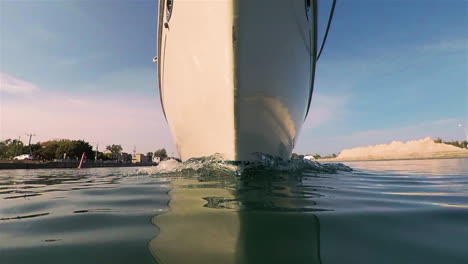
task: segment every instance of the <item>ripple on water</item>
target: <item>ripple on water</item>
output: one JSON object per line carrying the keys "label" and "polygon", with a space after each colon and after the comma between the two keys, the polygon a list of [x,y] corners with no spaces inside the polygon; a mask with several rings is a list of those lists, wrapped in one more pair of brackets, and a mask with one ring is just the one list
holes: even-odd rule
{"label": "ripple on water", "polygon": [[285,163],[266,158],[260,166],[249,164],[239,170],[239,164],[206,158],[166,167],[164,172],[152,167],[140,170],[120,168],[73,170],[0,171],[0,247],[2,263],[27,263],[33,261],[41,263],[153,263],[155,258],[167,263],[410,263],[468,263],[468,229],[466,224],[468,220],[468,160],[384,162],[359,162],[347,163],[354,171],[342,166],[295,162]]}
{"label": "ripple on water", "polygon": [[151,217],[167,210],[168,192],[168,183],[157,177],[148,177],[138,180],[129,179],[135,169],[113,168],[110,169],[60,170],[12,171],[0,171],[0,180],[6,172],[10,180],[1,182],[0,211],[0,240],[1,262],[10,264],[35,262],[42,263],[153,263],[154,261],[146,246],[149,240],[159,232],[150,222]]}

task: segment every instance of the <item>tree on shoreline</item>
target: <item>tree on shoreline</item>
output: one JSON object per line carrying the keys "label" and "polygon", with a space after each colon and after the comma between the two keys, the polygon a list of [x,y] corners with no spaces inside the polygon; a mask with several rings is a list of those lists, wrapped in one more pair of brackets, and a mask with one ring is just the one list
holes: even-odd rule
{"label": "tree on shoreline", "polygon": [[5,140],[0,142],[0,158],[12,158],[18,155],[25,154],[24,151],[24,146],[23,142],[16,139],[7,139]]}
{"label": "tree on shoreline", "polygon": [[114,144],[106,146],[106,150],[108,150],[114,154],[119,154],[121,153],[123,149],[121,145],[117,145]]}
{"label": "tree on shoreline", "polygon": [[44,142],[40,144],[42,148],[32,153],[41,159],[46,160],[61,159],[65,158],[72,159],[77,159],[81,158],[82,153],[85,152],[88,159],[94,159],[95,154],[92,147],[89,143],[82,140],[53,140]]}
{"label": "tree on shoreline", "polygon": [[70,140],[66,139],[58,140],[51,140],[30,145],[30,147],[24,145],[22,141],[7,139],[0,142],[0,159],[11,159],[22,154],[29,154],[31,149],[34,158],[44,160],[50,160],[67,158],[72,159],[79,159],[84,151],[89,159],[94,159],[95,154],[90,144],[82,140]]}
{"label": "tree on shoreline", "polygon": [[468,141],[445,141],[439,137],[434,140],[435,143],[441,143],[451,145],[456,147],[468,149]]}
{"label": "tree on shoreline", "polygon": [[161,149],[159,149],[153,153],[154,155],[154,157],[158,157],[162,159],[160,160],[162,160],[168,157],[165,148]]}

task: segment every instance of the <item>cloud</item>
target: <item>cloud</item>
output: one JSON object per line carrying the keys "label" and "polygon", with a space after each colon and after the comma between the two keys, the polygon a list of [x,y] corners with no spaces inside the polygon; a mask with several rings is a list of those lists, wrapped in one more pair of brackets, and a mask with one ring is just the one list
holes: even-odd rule
{"label": "cloud", "polygon": [[445,40],[437,42],[431,43],[426,44],[422,46],[422,50],[426,52],[432,52],[430,51],[439,52],[451,52],[467,50],[468,48],[468,40],[466,39],[448,39],[450,40]]}
{"label": "cloud", "polygon": [[24,94],[30,94],[35,92],[39,90],[39,88],[34,84],[24,80],[16,78],[12,76],[2,72],[0,72],[0,92],[3,92],[7,94],[17,95]]}
{"label": "cloud", "polygon": [[160,107],[159,100],[156,95],[152,96],[134,95],[122,93],[109,95],[93,93],[86,95],[79,95],[71,93],[53,93],[40,92],[38,96],[9,101],[2,104],[2,113],[0,125],[0,139],[21,137],[27,132],[33,132],[37,135],[32,141],[42,141],[56,138],[83,139],[94,145],[99,144],[101,149],[110,144],[121,144],[126,152],[132,152],[135,145],[137,152],[145,153],[164,147],[170,152],[176,152],[170,133]]}
{"label": "cloud", "polygon": [[54,89],[42,84],[40,90],[37,85],[1,72],[1,90],[6,96],[0,97],[0,139],[24,137],[25,133],[33,132],[36,136],[33,141],[42,141],[56,138],[83,139],[95,145],[99,143],[101,149],[110,144],[121,144],[125,151],[132,152],[135,145],[137,152],[143,152],[154,151],[159,148],[166,148],[168,153],[177,152],[161,108],[157,90],[155,71],[150,67],[126,69],[102,75],[94,80],[81,83],[74,83],[67,87],[68,91]]}
{"label": "cloud", "polygon": [[74,66],[82,64],[89,64],[97,60],[103,59],[107,57],[107,55],[103,54],[92,54],[94,55],[69,57],[61,58],[57,63],[58,66]]}
{"label": "cloud", "polygon": [[353,142],[352,145],[358,146],[365,142],[370,145],[382,143],[388,143],[394,140],[398,140],[403,141],[419,139],[427,137],[438,138],[436,137],[441,137],[447,140],[450,139],[463,139],[463,130],[458,125],[464,121],[462,119],[452,118],[444,119],[423,122],[414,124],[390,129],[370,130],[359,132],[348,136],[348,141]]}
{"label": "cloud", "polygon": [[328,122],[334,121],[341,118],[346,111],[346,105],[348,101],[348,97],[343,95],[341,96],[331,95],[317,94],[319,93],[313,95],[310,111],[308,115],[307,119],[304,125],[304,130],[306,130],[324,125]]}
{"label": "cloud", "polygon": [[91,83],[78,84],[76,88],[78,90],[89,92],[97,92],[105,90],[110,91],[114,93],[118,91],[125,92],[131,91],[133,92],[137,91],[147,93],[156,94],[158,90],[157,86],[156,69],[153,67],[139,67],[137,68],[127,68],[112,72],[107,73],[102,75]]}

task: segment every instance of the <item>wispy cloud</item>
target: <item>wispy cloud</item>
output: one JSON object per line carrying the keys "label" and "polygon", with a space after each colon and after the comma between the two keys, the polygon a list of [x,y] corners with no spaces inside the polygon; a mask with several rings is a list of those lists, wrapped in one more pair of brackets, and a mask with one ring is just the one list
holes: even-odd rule
{"label": "wispy cloud", "polygon": [[108,55],[102,54],[94,54],[92,55],[76,57],[69,57],[61,58],[57,63],[57,65],[62,66],[74,66],[82,64],[86,64],[96,61],[94,60],[99,60],[104,58]]}
{"label": "wispy cloud", "polygon": [[125,151],[131,152],[135,145],[138,152],[154,151],[158,148],[166,147],[169,152],[176,152],[170,133],[159,105],[159,101],[156,95],[150,96],[119,94],[106,95],[95,93],[87,95],[79,95],[71,93],[53,93],[39,92],[37,96],[25,98],[21,100],[10,100],[2,104],[2,117],[0,121],[0,133],[1,139],[17,137],[32,131],[37,135],[33,141],[41,141],[57,138],[84,139],[95,145],[99,143],[101,149],[110,144],[121,144]]}
{"label": "wispy cloud", "polygon": [[16,78],[8,74],[1,72],[0,73],[0,91],[5,93],[14,95],[29,94],[33,93],[39,90],[38,86],[32,83],[22,79]]}
{"label": "wispy cloud", "polygon": [[439,42],[429,43],[422,46],[422,50],[426,52],[452,52],[459,51],[468,50],[468,39],[462,39],[464,38],[460,39],[452,39],[440,41]]}
{"label": "wispy cloud", "polygon": [[348,136],[349,145],[359,146],[363,144],[368,144],[370,145],[382,143],[388,143],[394,140],[404,141],[418,139],[426,137],[433,137],[431,138],[441,137],[445,139],[463,139],[464,131],[458,125],[463,122],[463,119],[451,118],[446,119],[441,119],[418,123],[405,126],[387,129],[371,130],[364,131],[352,134]]}
{"label": "wispy cloud", "polygon": [[341,95],[340,96],[334,95],[326,95],[317,93],[313,96],[313,100],[309,114],[307,119],[304,125],[305,130],[318,127],[327,123],[341,118],[346,111],[346,106],[348,101],[348,97]]}
{"label": "wispy cloud", "polygon": [[156,69],[149,67],[141,67],[137,68],[128,68],[113,72],[110,72],[102,75],[97,79],[91,83],[80,84],[75,87],[79,90],[89,92],[97,92],[105,90],[110,91],[113,93],[120,91],[121,92],[129,92],[133,93],[137,92],[156,94],[157,90],[158,92],[156,78]]}
{"label": "wispy cloud", "polygon": [[62,40],[61,39],[60,35],[50,30],[46,27],[40,24],[36,24],[32,26],[32,30],[28,31],[29,35],[30,38],[36,40],[36,41],[47,42],[56,42],[60,40]]}

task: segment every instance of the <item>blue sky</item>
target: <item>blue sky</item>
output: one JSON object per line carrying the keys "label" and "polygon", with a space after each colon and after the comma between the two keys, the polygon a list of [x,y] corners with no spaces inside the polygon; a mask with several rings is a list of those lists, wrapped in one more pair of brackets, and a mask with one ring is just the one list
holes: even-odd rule
{"label": "blue sky", "polygon": [[[26,1],[0,0],[0,70],[2,74],[0,104],[0,139],[22,136],[31,131],[37,134],[35,141],[56,138],[81,138],[102,146],[120,142],[128,152],[135,147],[141,152],[152,151],[160,147],[166,147],[172,152],[176,152],[170,134],[161,113],[157,90],[156,68],[152,61],[155,51],[157,13],[155,0],[108,0]],[[404,0],[362,1],[338,0],[335,16],[327,44],[318,65],[316,85],[311,111],[296,146],[296,152],[325,154],[339,151],[344,148],[402,140],[416,139],[428,136],[452,139],[464,139],[463,126],[468,126],[468,0]],[[321,0],[319,5],[320,9],[321,29],[325,26],[330,1]]]}

